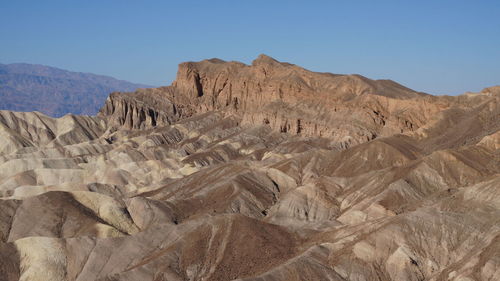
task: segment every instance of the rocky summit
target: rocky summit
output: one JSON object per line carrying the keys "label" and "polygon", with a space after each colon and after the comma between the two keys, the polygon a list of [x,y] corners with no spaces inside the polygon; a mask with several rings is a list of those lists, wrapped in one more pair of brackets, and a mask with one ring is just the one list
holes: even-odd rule
{"label": "rocky summit", "polygon": [[302,280],[453,280],[457,281],[500,280],[500,86],[487,88],[481,92],[452,96],[435,96],[414,91],[390,80],[372,80],[359,75],[342,75],[314,72],[261,55],[249,65],[215,59],[180,64],[176,80],[170,86],[111,94],[96,116],[67,115],[54,119],[37,112],[26,113],[0,110],[0,280],[58,281],[181,280],[297,281]]}

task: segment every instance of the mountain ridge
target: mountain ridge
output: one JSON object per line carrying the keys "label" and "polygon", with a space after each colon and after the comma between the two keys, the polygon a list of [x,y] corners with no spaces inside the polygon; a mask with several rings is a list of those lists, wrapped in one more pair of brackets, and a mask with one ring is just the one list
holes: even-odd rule
{"label": "mountain ridge", "polygon": [[[313,72],[289,63],[282,63],[268,56],[261,55],[249,65],[238,62],[227,62],[217,59],[180,63],[176,80],[169,86],[153,89],[140,90],[134,93],[111,94],[99,114],[103,116],[110,115],[118,127],[125,125],[129,128],[141,128],[149,126],[142,122],[140,117],[150,123],[162,124],[198,113],[216,110],[231,114],[240,115],[242,124],[266,124],[278,131],[287,131],[298,132],[305,136],[323,136],[331,138],[348,145],[360,143],[375,136],[392,134],[396,131],[415,130],[425,122],[424,118],[429,118],[433,114],[451,105],[448,99],[417,92],[389,80],[372,80],[359,75],[347,75]],[[338,127],[346,115],[352,112],[360,125],[357,130],[353,127],[347,130]],[[141,105],[137,109],[125,110],[123,103],[131,105],[141,101]],[[401,101],[406,99],[406,112],[396,109]],[[154,116],[163,116],[157,121]],[[341,140],[349,136],[350,140]]]}
{"label": "mountain ridge", "polygon": [[93,115],[96,114],[100,104],[104,101],[108,94],[114,91],[128,91],[143,87],[149,87],[145,85],[136,84],[106,76],[88,73],[68,71],[58,68],[33,64],[20,63],[16,64],[0,64],[0,97],[3,101],[1,109],[5,110],[24,111],[32,111],[36,110],[54,116],[58,117],[68,113]]}

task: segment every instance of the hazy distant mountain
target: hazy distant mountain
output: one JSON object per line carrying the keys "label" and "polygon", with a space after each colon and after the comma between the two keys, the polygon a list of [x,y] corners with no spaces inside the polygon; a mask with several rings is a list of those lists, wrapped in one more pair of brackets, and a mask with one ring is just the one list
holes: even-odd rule
{"label": "hazy distant mountain", "polygon": [[110,93],[116,91],[132,91],[138,88],[144,88],[148,86],[115,79],[111,77],[86,73],[73,72],[47,66],[20,63],[18,64],[0,64],[0,110],[25,111],[39,111],[52,116],[60,116],[70,113],[76,114],[95,115]]}

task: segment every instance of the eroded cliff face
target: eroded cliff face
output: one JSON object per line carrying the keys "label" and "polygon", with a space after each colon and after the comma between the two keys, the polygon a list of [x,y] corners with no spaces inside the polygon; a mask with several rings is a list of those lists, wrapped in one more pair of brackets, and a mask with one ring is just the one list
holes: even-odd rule
{"label": "eroded cliff face", "polygon": [[101,111],[101,116],[109,116],[114,124],[136,129],[165,124],[200,113],[217,111],[240,118],[243,125],[267,125],[275,131],[297,135],[315,137],[325,137],[337,142],[339,146],[346,147],[368,141],[377,137],[417,130],[433,115],[449,106],[449,102],[411,90],[389,80],[373,80],[357,75],[338,75],[312,72],[291,64],[279,62],[262,54],[251,65],[214,59],[197,62],[180,63],[176,80],[168,87],[138,91],[133,95],[111,95]]}
{"label": "eroded cliff face", "polygon": [[251,65],[217,60],[180,64],[178,79],[168,87],[111,95],[97,117],[70,115],[55,119],[36,112],[28,113],[0,111],[0,280],[60,281],[159,280],[255,281],[348,280],[420,280],[439,281],[500,280],[500,93],[496,87],[455,97],[435,97],[417,93],[389,81],[373,81],[362,77],[315,73],[262,56]]}

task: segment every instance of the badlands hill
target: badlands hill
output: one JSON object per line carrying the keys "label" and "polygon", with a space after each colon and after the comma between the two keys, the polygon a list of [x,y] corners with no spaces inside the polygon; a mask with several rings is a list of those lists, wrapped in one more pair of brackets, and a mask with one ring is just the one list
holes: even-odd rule
{"label": "badlands hill", "polygon": [[437,96],[419,93],[388,80],[373,80],[357,75],[339,75],[312,72],[262,55],[249,65],[215,59],[180,64],[176,81],[171,86],[126,93],[112,93],[96,117],[69,115],[56,119],[41,114],[0,111],[0,280],[238,280],[242,281],[317,280],[500,280],[500,88],[495,87],[455,97]]}
{"label": "badlands hill", "polygon": [[95,115],[111,91],[133,91],[139,88],[144,88],[148,86],[115,79],[111,77],[86,73],[73,72],[47,66],[19,63],[15,64],[0,64],[0,110],[25,111],[25,112],[36,111],[42,112],[50,116],[59,117],[69,113],[91,115]]}

